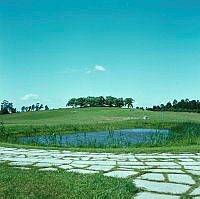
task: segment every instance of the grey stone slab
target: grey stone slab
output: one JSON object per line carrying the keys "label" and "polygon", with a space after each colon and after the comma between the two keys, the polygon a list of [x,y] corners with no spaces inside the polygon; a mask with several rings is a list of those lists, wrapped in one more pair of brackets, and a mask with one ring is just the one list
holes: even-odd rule
{"label": "grey stone slab", "polygon": [[116,165],[116,161],[91,161],[93,160],[85,161],[80,160],[78,161],[73,161],[73,164],[82,164],[87,165],[85,164],[90,165],[112,165],[110,166],[115,165]]}
{"label": "grey stone slab", "polygon": [[71,164],[69,165],[75,167],[80,168],[84,168],[90,166],[88,165],[76,164]]}
{"label": "grey stone slab", "polygon": [[199,166],[200,164],[200,162],[179,162],[180,165],[187,166],[196,166],[194,165]]}
{"label": "grey stone slab", "polygon": [[149,181],[140,179],[136,179],[133,181],[137,187],[147,189],[145,190],[151,191],[164,193],[179,194],[185,193],[190,187],[191,186],[186,185],[171,183],[161,182],[157,182]]}
{"label": "grey stone slab", "polygon": [[97,171],[88,170],[80,169],[72,169],[68,170],[65,171],[69,172],[75,172],[85,174],[89,174],[100,173]]}
{"label": "grey stone slab", "polygon": [[163,194],[152,193],[148,192],[141,192],[135,197],[133,198],[138,199],[177,199],[181,198],[179,196],[175,196]]}
{"label": "grey stone slab", "polygon": [[38,170],[45,171],[57,171],[57,168],[42,168]]}
{"label": "grey stone slab", "polygon": [[184,166],[185,169],[194,170],[200,170],[200,166]]}
{"label": "grey stone slab", "polygon": [[191,178],[191,176],[184,174],[168,174],[168,178],[170,182],[182,183],[189,184],[193,184],[197,183]]}
{"label": "grey stone slab", "polygon": [[87,168],[88,169],[95,170],[104,171],[108,171],[114,168],[114,166],[106,166],[98,165],[94,165]]}
{"label": "grey stone slab", "polygon": [[118,161],[117,164],[121,166],[124,165],[140,165],[144,166],[144,163],[142,162],[138,162],[140,161],[136,162],[132,162],[126,161],[127,162]]}
{"label": "grey stone slab", "polygon": [[180,169],[183,168],[179,165],[175,166],[161,165],[157,165],[158,168],[163,169]]}
{"label": "grey stone slab", "polygon": [[146,165],[155,166],[176,166],[177,164],[173,162],[146,162],[145,161]]}
{"label": "grey stone slab", "polygon": [[65,169],[72,169],[73,167],[69,165],[59,165],[58,168]]}
{"label": "grey stone slab", "polygon": [[147,173],[142,175],[139,177],[142,179],[152,180],[157,181],[164,181],[165,179],[163,175],[162,174],[152,173]]}
{"label": "grey stone slab", "polygon": [[181,170],[173,169],[151,169],[147,170],[155,173],[185,173]]}
{"label": "grey stone slab", "polygon": [[11,162],[7,164],[12,165],[18,165],[21,166],[19,165],[23,166],[28,165],[32,165],[34,163],[30,162]]}
{"label": "grey stone slab", "polygon": [[117,170],[119,171],[113,171],[103,174],[105,176],[115,177],[120,178],[124,178],[128,177],[132,175],[136,175],[138,173],[134,171],[123,171]]}
{"label": "grey stone slab", "polygon": [[44,158],[40,160],[37,162],[41,162],[45,163],[43,162],[47,163],[51,163],[54,164],[52,163],[63,164],[69,164],[73,161],[71,160],[65,160],[53,158],[49,159],[51,158],[46,159]]}
{"label": "grey stone slab", "polygon": [[54,166],[52,164],[48,163],[37,163],[33,166],[42,167],[47,167]]}
{"label": "grey stone slab", "polygon": [[30,162],[34,163],[39,161],[42,159],[34,158],[16,158],[18,157],[14,158],[12,157],[8,157],[6,158],[2,158],[2,160],[12,161],[21,162]]}
{"label": "grey stone slab", "polygon": [[200,195],[200,187],[199,187],[195,189],[191,192],[191,195]]}
{"label": "grey stone slab", "polygon": [[200,171],[191,170],[187,170],[188,172],[194,175],[199,175],[200,177]]}
{"label": "grey stone slab", "polygon": [[186,162],[191,162],[196,161],[192,159],[188,159],[184,158],[186,159],[178,159],[179,161]]}
{"label": "grey stone slab", "polygon": [[13,168],[25,170],[30,170],[32,168],[24,167],[13,167]]}
{"label": "grey stone slab", "polygon": [[141,166],[127,165],[128,166],[125,165],[123,166],[118,167],[121,169],[141,169],[142,170],[152,168],[152,166]]}

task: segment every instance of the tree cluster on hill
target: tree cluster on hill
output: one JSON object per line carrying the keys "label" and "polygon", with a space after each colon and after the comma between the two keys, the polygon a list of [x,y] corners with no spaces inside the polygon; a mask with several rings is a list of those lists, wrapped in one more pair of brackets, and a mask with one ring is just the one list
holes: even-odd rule
{"label": "tree cluster on hill", "polygon": [[183,112],[195,112],[200,113],[200,101],[198,100],[191,100],[191,101],[188,99],[183,100],[185,99],[183,99],[180,101],[179,102],[175,99],[172,103],[170,102],[169,101],[166,105],[162,104],[159,106],[153,106],[153,108],[146,108],[146,110],[157,111],[166,111]]}
{"label": "tree cluster on hill", "polygon": [[1,107],[0,114],[5,114],[16,113],[16,108],[13,107],[13,103],[10,102],[6,100],[3,100],[2,104],[1,102]]}
{"label": "tree cluster on hill", "polygon": [[77,107],[120,107],[127,106],[129,108],[133,108],[133,106],[134,100],[132,98],[128,98],[122,99],[124,98],[118,98],[110,96],[102,97],[104,96],[95,97],[87,96],[89,97],[72,98],[67,102],[66,106]]}
{"label": "tree cluster on hill", "polygon": [[49,110],[49,108],[46,104],[45,107],[42,105],[44,104],[36,103],[36,105],[34,104],[29,106],[25,106],[21,107],[21,112],[37,111],[42,110],[44,108],[45,110]]}

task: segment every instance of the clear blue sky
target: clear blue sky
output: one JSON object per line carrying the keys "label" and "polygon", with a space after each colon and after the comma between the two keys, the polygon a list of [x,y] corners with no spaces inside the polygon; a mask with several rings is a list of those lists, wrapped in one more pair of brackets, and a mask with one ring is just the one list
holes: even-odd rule
{"label": "clear blue sky", "polygon": [[0,0],[0,100],[6,99],[13,102],[18,107],[39,101],[52,107],[64,107],[70,97],[110,95],[118,97],[133,97],[136,101],[136,106],[150,106],[168,102],[169,100],[186,98],[193,99],[200,99],[200,0],[194,0],[96,0],[43,0],[39,1],[33,0]]}

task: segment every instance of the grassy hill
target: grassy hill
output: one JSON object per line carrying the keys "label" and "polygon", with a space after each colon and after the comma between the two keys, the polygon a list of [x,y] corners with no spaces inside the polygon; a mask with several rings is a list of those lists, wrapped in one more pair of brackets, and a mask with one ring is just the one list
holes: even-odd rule
{"label": "grassy hill", "polygon": [[[82,108],[60,109],[54,110],[33,112],[19,113],[7,115],[0,115],[0,121],[3,121],[6,132],[10,134],[26,135],[41,134],[65,133],[97,131],[102,130],[115,129],[138,128],[170,128],[182,123],[200,123],[200,114],[196,113],[176,112],[155,112],[139,110],[133,109],[135,110],[126,109],[105,107],[103,108],[97,107],[99,108]],[[147,115],[150,119],[146,121],[142,118]]]}

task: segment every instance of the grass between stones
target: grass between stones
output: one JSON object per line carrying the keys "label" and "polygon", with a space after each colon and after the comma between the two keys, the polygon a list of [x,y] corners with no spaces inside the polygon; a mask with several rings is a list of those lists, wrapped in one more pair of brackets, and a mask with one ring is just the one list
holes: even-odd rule
{"label": "grass between stones", "polygon": [[40,198],[105,198],[113,198],[117,199],[126,198],[132,198],[137,192],[137,190],[130,179],[120,179],[108,177],[98,174],[80,174],[72,172],[65,172],[61,170],[57,171],[48,171],[28,170],[24,170],[12,168],[8,167],[4,165],[0,165],[0,198]]}
{"label": "grass between stones", "polygon": [[76,152],[85,152],[104,153],[114,153],[118,154],[123,153],[131,153],[135,154],[140,153],[179,153],[183,152],[192,153],[196,153],[200,152],[200,145],[182,145],[176,146],[176,145],[161,147],[136,147],[116,148],[93,148],[85,147],[87,148],[81,147],[82,148],[75,147],[71,147],[47,146],[41,146],[30,144],[23,144],[5,143],[0,141],[0,146],[5,147],[21,148],[28,149],[33,149],[56,150],[66,150]]}

